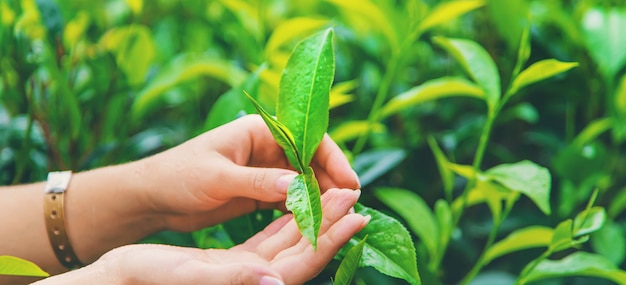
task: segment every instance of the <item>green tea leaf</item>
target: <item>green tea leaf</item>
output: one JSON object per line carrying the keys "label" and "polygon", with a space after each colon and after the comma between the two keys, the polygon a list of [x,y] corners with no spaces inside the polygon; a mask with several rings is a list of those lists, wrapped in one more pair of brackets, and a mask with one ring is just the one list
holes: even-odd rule
{"label": "green tea leaf", "polygon": [[[454,226],[452,210],[450,206],[447,201],[443,200],[438,200],[435,204],[435,214],[440,232],[439,233],[439,249],[446,249],[449,241],[451,237],[454,230]],[[444,253],[439,252],[441,259],[443,254]]]}
{"label": "green tea leaf", "polygon": [[395,212],[401,216],[407,223],[409,227],[420,239],[429,251],[430,258],[434,258],[437,254],[439,250],[439,239],[440,233],[437,221],[432,211],[425,201],[418,195],[410,191],[404,189],[385,187],[375,189],[375,196]]}
{"label": "green tea leaf", "polygon": [[148,27],[140,25],[131,25],[113,29],[104,35],[99,43],[115,54],[116,62],[127,77],[130,84],[135,85],[141,84],[145,79],[147,73],[152,61],[156,55],[156,46],[152,38],[151,30]]}
{"label": "green tea leaf", "polygon": [[215,248],[226,249],[234,246],[235,244],[222,224],[220,224],[215,226],[204,228],[200,230],[192,232],[192,237],[197,247],[203,249]]}
{"label": "green tea leaf", "polygon": [[548,247],[552,238],[554,229],[542,226],[531,226],[526,228],[518,229],[511,233],[505,238],[492,245],[487,251],[485,255],[485,264],[501,256],[514,252],[526,249],[540,247]]}
{"label": "green tea leaf", "polygon": [[613,118],[601,118],[592,121],[580,132],[572,142],[570,148],[582,148],[591,143],[599,136],[604,133],[610,130],[615,124]]}
{"label": "green tea leaf", "polygon": [[437,163],[438,169],[442,179],[444,190],[445,196],[448,201],[452,201],[452,195],[454,179],[454,174],[448,166],[448,160],[436,141],[432,136],[429,136],[427,140],[428,143]]}
{"label": "green tea leaf", "polygon": [[388,148],[384,149],[375,149],[364,152],[355,157],[353,169],[358,173],[360,182],[362,187],[369,184],[379,177],[388,172],[404,160],[406,156],[406,152],[404,149],[396,148]]}
{"label": "green tea leaf", "polygon": [[302,165],[308,165],[312,158],[328,127],[329,113],[329,98],[330,88],[333,81],[335,67],[332,41],[333,29],[327,29],[326,31],[313,35],[298,44],[290,57],[281,77],[277,110],[277,119],[285,124],[293,135],[296,146],[296,151],[300,156]]}
{"label": "green tea leaf", "polygon": [[572,233],[574,237],[577,237],[589,234],[598,231],[604,224],[606,220],[606,210],[602,207],[597,206],[590,209],[585,210],[578,214],[574,220]]}
{"label": "green tea leaf", "polygon": [[273,31],[265,47],[265,52],[267,57],[270,58],[274,52],[287,45],[297,40],[298,41],[323,27],[328,24],[328,20],[324,19],[305,17],[296,17],[294,18],[288,19],[280,23]]}
{"label": "green tea leaf", "polygon": [[320,198],[320,189],[312,168],[307,166],[304,173],[298,175],[291,183],[288,188],[286,203],[286,208],[293,213],[296,222],[303,236],[309,240],[315,249],[317,248],[317,240],[322,220],[322,210]]}
{"label": "green tea leaf", "polygon": [[334,84],[331,89],[330,93],[329,104],[329,108],[332,109],[350,102],[354,100],[354,96],[348,93],[352,91],[356,88],[356,81],[350,80],[351,81],[346,81]]}
{"label": "green tea leaf", "polygon": [[467,1],[456,1],[444,2],[439,4],[423,19],[418,28],[420,34],[434,27],[448,22],[462,15],[481,7],[485,5],[485,1],[478,1],[471,0]]}
{"label": "green tea leaf", "polygon": [[530,32],[530,28],[528,24],[526,24],[523,29],[521,33],[521,37],[519,43],[518,53],[515,66],[513,70],[513,78],[517,77],[523,66],[525,65],[529,58],[531,53]]}
{"label": "green tea leaf", "polygon": [[585,252],[575,252],[560,260],[544,260],[537,265],[527,276],[525,281],[529,282],[551,278],[574,276],[583,276],[598,277],[614,281],[618,284],[626,284],[626,272],[618,268],[605,258],[599,255]]}
{"label": "green tea leaf", "polygon": [[[617,118],[621,121],[626,120],[626,73],[618,81],[612,101],[614,102],[613,107]],[[619,143],[623,142],[626,137],[626,126],[623,124],[616,124],[613,129],[614,136]]]}
{"label": "green tea leaf", "polygon": [[254,112],[254,106],[249,99],[244,98],[240,93],[247,91],[257,95],[257,91],[260,81],[259,75],[265,68],[263,65],[247,78],[244,82],[237,86],[232,88],[218,98],[216,102],[212,105],[211,109],[205,121],[204,128],[206,131],[217,127],[236,119],[241,114],[249,114]]}
{"label": "green tea leaf", "polygon": [[553,236],[550,242],[549,249],[550,252],[557,252],[568,249],[588,241],[589,236],[583,236],[577,239],[576,240],[573,234],[573,219],[567,219],[559,224],[555,229]]}
{"label": "green tea leaf", "polygon": [[590,240],[591,245],[594,251],[603,256],[617,266],[621,265],[626,257],[626,237],[621,226],[616,223],[608,220],[607,223],[598,231],[593,233]]}
{"label": "green tea leaf", "polygon": [[345,256],[347,246],[354,246],[367,236],[362,255],[360,266],[370,266],[387,275],[405,280],[410,284],[417,285],[421,284],[416,261],[415,249],[409,233],[401,223],[394,219],[376,210],[369,208],[357,203],[354,208],[356,212],[362,215],[370,215],[371,219],[367,226],[351,239],[346,247],[340,251],[339,256]]}
{"label": "green tea leaf", "polygon": [[361,120],[362,121],[352,120],[343,123],[331,131],[329,133],[330,137],[338,144],[344,143],[357,138],[361,135],[368,132],[373,133],[380,133],[386,131],[385,125],[381,123],[377,123],[371,124],[367,121]]}
{"label": "green tea leaf", "polygon": [[348,251],[342,261],[335,275],[333,285],[350,285],[358,267],[360,262],[367,236],[366,236]]}
{"label": "green tea leaf", "polygon": [[533,64],[524,70],[515,78],[509,91],[510,94],[514,94],[520,90],[520,89],[529,85],[554,76],[564,72],[578,66],[578,63],[574,62],[563,62],[553,59],[545,59],[547,60],[542,60]]}
{"label": "green tea leaf", "polygon": [[352,28],[358,31],[370,34],[372,30],[380,32],[386,39],[392,50],[397,50],[400,45],[400,39],[397,30],[389,16],[393,15],[381,7],[375,1],[367,0],[360,1],[344,0],[325,0],[328,2],[336,6],[348,20],[350,20]]}
{"label": "green tea leaf", "polygon": [[493,60],[484,48],[474,41],[462,39],[452,39],[441,37],[434,37],[433,41],[453,56],[470,76],[474,80],[481,86],[485,93],[485,99],[491,111],[493,110],[500,99],[501,93],[501,88],[500,77],[496,66]]}
{"label": "green tea leaf", "polygon": [[17,257],[2,255],[0,258],[0,275],[28,276],[41,277],[47,277],[51,275],[44,271],[35,264],[31,262]]}
{"label": "green tea leaf", "polygon": [[525,160],[520,162],[511,164],[504,164],[488,169],[485,173],[489,179],[493,180],[514,191],[518,191],[527,196],[547,215],[551,214],[550,201],[550,193],[551,177],[549,171],[545,168],[538,165],[530,161]]}
{"label": "green tea leaf", "polygon": [[161,70],[150,83],[138,93],[134,100],[133,105],[131,110],[134,118],[139,119],[152,108],[166,91],[178,85],[190,80],[203,76],[213,77],[232,86],[239,86],[245,79],[248,74],[233,63],[211,57],[197,56],[190,54],[184,54],[176,58]]}
{"label": "green tea leaf", "polygon": [[278,144],[284,151],[291,165],[301,173],[304,171],[305,167],[300,158],[296,148],[294,137],[286,126],[285,126],[268,113],[251,95],[244,91],[244,93],[253,104],[269,128],[274,138]]}
{"label": "green tea leaf", "polygon": [[459,96],[475,97],[477,98],[484,99],[485,93],[481,88],[470,82],[462,78],[444,77],[445,78],[434,79],[426,82],[419,86],[413,88],[391,99],[381,110],[381,119],[387,117],[407,108],[429,101],[448,97]]}
{"label": "green tea leaf", "polygon": [[499,33],[499,37],[505,41],[511,49],[518,47],[521,36],[528,21],[529,13],[529,9],[527,1],[523,0],[509,0],[505,1],[495,0],[488,0],[486,6],[489,17],[494,26]]}
{"label": "green tea leaf", "polygon": [[584,15],[581,22],[585,43],[590,55],[599,66],[607,81],[612,82],[615,76],[626,63],[626,49],[623,48],[626,46],[626,37],[622,37],[622,27],[626,26],[626,11],[621,7],[602,8],[598,7],[590,8]]}

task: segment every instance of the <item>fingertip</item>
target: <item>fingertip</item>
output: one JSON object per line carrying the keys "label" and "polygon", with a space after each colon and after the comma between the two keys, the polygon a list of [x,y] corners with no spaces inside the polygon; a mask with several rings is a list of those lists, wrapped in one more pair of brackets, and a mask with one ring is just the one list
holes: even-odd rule
{"label": "fingertip", "polygon": [[284,282],[277,278],[272,276],[263,276],[260,280],[259,285],[284,285]]}

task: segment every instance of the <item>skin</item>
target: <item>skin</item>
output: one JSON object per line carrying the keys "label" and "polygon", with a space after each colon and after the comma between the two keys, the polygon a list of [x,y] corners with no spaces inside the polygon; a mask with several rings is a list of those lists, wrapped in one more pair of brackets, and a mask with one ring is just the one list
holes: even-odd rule
{"label": "skin", "polygon": [[[99,260],[87,267],[54,278],[75,278],[97,274],[110,277],[113,284],[126,284],[128,276],[176,275],[175,265],[167,262],[170,258],[158,257],[172,255],[173,261],[178,257],[198,268],[211,263],[194,261],[199,256],[214,256],[207,260],[232,260],[232,263],[221,264],[215,272],[237,279],[211,284],[244,284],[240,281],[267,275],[291,284],[298,284],[315,276],[341,246],[366,222],[366,218],[340,211],[339,218],[331,216],[326,223],[330,241],[323,245],[321,236],[318,251],[310,256],[324,256],[319,261],[322,266],[302,266],[304,270],[287,270],[282,273],[279,267],[273,268],[275,259],[244,245],[257,240],[281,240],[280,237],[290,237],[293,242],[295,233],[290,216],[277,220],[268,229],[282,229],[273,233],[267,229],[247,242],[231,250],[200,253],[198,249],[187,249],[164,246],[128,245],[156,232],[164,230],[191,231],[217,224],[259,209],[283,209],[288,185],[296,174],[290,167],[282,151],[259,116],[249,115],[200,135],[178,146],[148,158],[124,164],[74,174],[65,196],[66,225],[70,241],[79,259],[86,264]],[[17,256],[34,262],[51,274],[58,274],[66,271],[56,259],[50,246],[45,228],[42,192],[44,182],[0,188],[0,216],[11,218],[0,221],[0,233],[13,233],[0,236],[0,250],[2,254]],[[326,135],[313,158],[312,164],[323,192],[332,188],[359,189],[358,179],[339,147]],[[276,252],[307,252],[306,246],[301,245],[295,250],[280,243],[263,243]],[[132,258],[142,258],[155,263],[124,272],[124,263],[134,264]],[[238,269],[247,267],[237,263],[254,254],[261,254],[253,264],[259,271]],[[33,280],[0,277],[0,284],[17,284]],[[342,194],[333,194],[329,196],[351,205],[353,201]],[[346,226],[341,234],[334,234],[333,223]],[[65,284],[71,284],[69,280],[50,279]],[[179,273],[184,274],[189,271],[186,265]],[[349,190],[337,191],[343,193],[357,193]],[[323,215],[335,215],[333,209]],[[257,276],[243,278],[241,274]],[[296,276],[284,275],[299,272]],[[307,257],[312,262],[318,259]]]}

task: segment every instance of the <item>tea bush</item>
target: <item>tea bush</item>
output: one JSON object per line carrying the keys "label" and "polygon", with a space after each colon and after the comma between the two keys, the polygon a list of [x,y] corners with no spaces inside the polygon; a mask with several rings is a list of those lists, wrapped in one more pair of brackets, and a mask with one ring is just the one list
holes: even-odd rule
{"label": "tea bush", "polygon": [[[281,73],[296,43],[331,26],[334,31],[335,78],[330,94],[329,134],[341,145],[359,175],[363,188],[361,204],[402,221],[410,233],[416,247],[417,265],[422,284],[625,284],[626,232],[626,152],[626,39],[621,33],[626,24],[626,1],[590,0],[554,1],[526,0],[376,0],[262,0],[158,1],[3,0],[0,5],[0,181],[4,185],[43,180],[48,171],[58,169],[82,170],[139,159],[169,147],[255,109],[242,92],[246,89],[272,114],[279,91]],[[274,217],[274,212],[260,212],[193,233],[162,232],[144,240],[199,247],[228,247],[243,241]],[[401,284],[405,282],[367,267],[356,270],[353,284]],[[310,284],[328,284],[340,264],[334,261]]]}

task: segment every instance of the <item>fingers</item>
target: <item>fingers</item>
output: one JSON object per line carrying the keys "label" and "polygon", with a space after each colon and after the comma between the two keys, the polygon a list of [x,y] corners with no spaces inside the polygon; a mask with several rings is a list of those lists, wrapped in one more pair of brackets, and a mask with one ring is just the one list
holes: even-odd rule
{"label": "fingers", "polygon": [[[351,214],[344,216],[335,223],[323,234],[318,238],[318,248],[315,252],[310,244],[298,251],[288,255],[277,256],[271,266],[283,277],[285,284],[301,284],[317,275],[346,243],[369,222],[369,216],[365,217],[358,214]],[[292,266],[297,263],[299,266]]]}
{"label": "fingers", "polygon": [[345,155],[336,143],[326,134],[319,146],[313,158],[313,165],[316,171],[316,175],[323,190],[331,188],[338,188],[359,189],[360,185],[358,177],[351,167]]}
{"label": "fingers", "polygon": [[275,202],[285,200],[288,186],[298,173],[290,170],[275,168],[268,168],[241,166],[233,164],[226,164],[220,171],[218,183],[227,186],[229,189],[221,189],[222,198],[227,199],[237,197],[243,197],[266,202]]}
{"label": "fingers", "polygon": [[255,251],[258,245],[267,239],[270,238],[284,228],[287,223],[293,220],[293,215],[289,214],[286,214],[270,223],[267,227],[260,232],[256,234],[244,243],[233,247],[233,249],[251,251]]}
{"label": "fingers", "polygon": [[[310,245],[308,241],[302,237],[294,220],[292,220],[272,236],[259,243],[256,249],[257,254],[269,260],[280,254],[290,254],[290,252],[300,250],[289,248],[298,244],[302,247]],[[342,217],[348,213],[350,209],[357,201],[360,191],[355,191],[335,189],[331,189],[322,196],[323,214],[323,218],[320,230],[320,234],[326,232],[329,227]]]}
{"label": "fingers", "polygon": [[280,275],[270,267],[269,263],[250,255],[222,250],[207,250],[152,244],[154,245],[131,245],[116,249],[108,253],[92,265],[102,267],[104,272],[115,277],[111,277],[117,284],[121,281],[125,284],[245,284],[263,284],[262,280],[266,284],[283,284]]}

